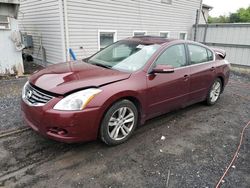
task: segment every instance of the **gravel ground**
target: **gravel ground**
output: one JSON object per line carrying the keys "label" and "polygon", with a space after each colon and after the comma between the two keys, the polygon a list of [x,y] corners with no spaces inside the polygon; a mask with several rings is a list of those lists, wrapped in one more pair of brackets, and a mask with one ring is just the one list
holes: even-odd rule
{"label": "gravel ground", "polygon": [[[241,130],[250,119],[250,78],[232,75],[229,83],[217,104],[211,107],[206,106],[201,103],[149,120],[145,125],[138,128],[134,135],[127,143],[114,147],[108,147],[99,141],[82,144],[64,144],[45,139],[32,131],[27,131],[7,137],[0,138],[0,187],[127,187],[214,187],[231,159],[238,145]],[[0,81],[0,95],[0,119],[1,131],[25,126],[20,117],[19,98],[21,88],[26,79],[17,80]],[[234,168],[231,168],[221,187],[244,188],[250,186],[250,126],[246,131],[242,146]],[[161,136],[165,136],[165,140],[161,140]]]}
{"label": "gravel ground", "polygon": [[[23,86],[27,80],[27,76],[26,76],[22,78],[16,78],[13,76],[6,76],[4,77],[0,77],[0,89],[1,87],[0,94],[0,132],[8,131],[25,126],[22,122],[20,111],[20,104],[19,106],[20,101],[21,91]],[[28,74],[32,74],[35,71],[39,70],[43,68],[42,66],[31,62],[24,61],[24,66],[25,74],[30,75]]]}
{"label": "gravel ground", "polygon": [[13,79],[5,80],[0,80],[0,89],[1,87],[0,94],[0,132],[1,132],[17,128],[24,126],[22,122],[20,110],[20,105],[21,90],[23,86],[27,80],[27,78],[21,78],[17,79],[11,78]]}

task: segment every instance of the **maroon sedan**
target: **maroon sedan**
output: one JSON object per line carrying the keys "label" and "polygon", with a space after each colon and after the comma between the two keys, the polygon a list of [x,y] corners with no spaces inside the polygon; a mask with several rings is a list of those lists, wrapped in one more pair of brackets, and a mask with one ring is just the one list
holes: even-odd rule
{"label": "maroon sedan", "polygon": [[199,43],[181,40],[171,40],[158,37],[143,36],[130,38],[116,42],[101,51],[82,61],[62,63],[54,65],[33,74],[23,88],[21,105],[23,116],[28,125],[44,136],[61,142],[78,142],[94,140],[98,137],[108,145],[115,145],[126,141],[133,133],[137,125],[143,124],[147,120],[175,109],[181,108],[194,103],[204,101],[209,105],[215,104],[228,81],[229,75],[229,63],[224,59],[225,55],[224,51],[212,49]]}

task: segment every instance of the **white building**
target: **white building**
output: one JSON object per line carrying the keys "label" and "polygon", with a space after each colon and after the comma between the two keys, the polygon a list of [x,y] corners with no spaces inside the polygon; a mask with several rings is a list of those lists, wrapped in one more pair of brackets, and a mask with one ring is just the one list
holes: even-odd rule
{"label": "white building", "polygon": [[20,35],[18,27],[17,16],[19,4],[19,0],[0,0],[0,76],[2,75],[6,75],[15,74],[20,75],[23,73],[22,48]]}
{"label": "white building", "polygon": [[155,35],[174,38],[178,38],[191,39],[192,26],[195,22],[197,9],[201,8],[201,0],[21,0],[19,19],[19,26],[22,31],[33,35],[34,48],[33,57],[40,58],[38,51],[40,43],[38,38],[42,37],[42,45],[46,51],[46,58],[49,63],[55,63],[65,61],[69,59],[68,50],[71,47],[76,54],[78,59],[89,56],[109,44],[118,40],[135,35]]}
{"label": "white building", "polygon": [[202,4],[202,12],[200,14],[199,24],[206,24],[206,21],[208,21],[209,14],[209,10],[210,12],[213,8],[214,7],[204,4]]}

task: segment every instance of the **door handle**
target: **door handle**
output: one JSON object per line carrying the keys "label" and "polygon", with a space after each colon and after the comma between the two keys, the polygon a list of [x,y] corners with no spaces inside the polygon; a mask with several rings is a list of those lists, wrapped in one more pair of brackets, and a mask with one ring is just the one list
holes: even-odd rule
{"label": "door handle", "polygon": [[211,71],[215,71],[215,67],[211,67],[210,70]]}
{"label": "door handle", "polygon": [[187,81],[189,79],[189,75],[184,75],[184,81]]}

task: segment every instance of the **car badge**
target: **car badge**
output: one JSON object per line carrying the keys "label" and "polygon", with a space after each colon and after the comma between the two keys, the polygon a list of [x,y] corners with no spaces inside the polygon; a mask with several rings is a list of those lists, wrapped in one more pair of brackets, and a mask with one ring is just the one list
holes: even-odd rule
{"label": "car badge", "polygon": [[32,96],[33,92],[30,90],[28,90],[27,93],[27,99],[30,99]]}

